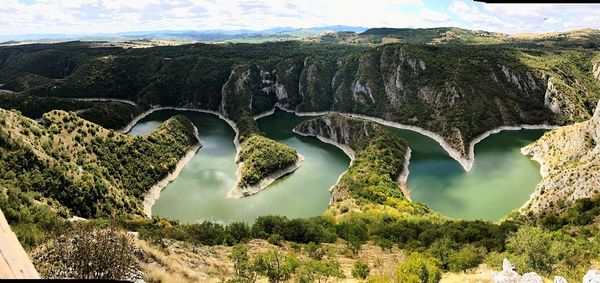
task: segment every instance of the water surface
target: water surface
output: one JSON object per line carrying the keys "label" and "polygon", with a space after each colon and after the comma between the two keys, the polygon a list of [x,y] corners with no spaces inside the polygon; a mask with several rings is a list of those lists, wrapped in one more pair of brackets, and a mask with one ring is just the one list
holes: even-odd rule
{"label": "water surface", "polygon": [[545,130],[528,130],[506,131],[491,135],[475,145],[475,161],[470,172],[466,172],[458,162],[451,158],[443,148],[435,141],[427,137],[412,131],[389,128],[396,134],[404,138],[408,143],[412,150],[407,184],[413,201],[422,202],[432,209],[447,216],[464,219],[481,219],[495,221],[501,218],[525,203],[541,178],[539,172],[539,165],[520,153],[521,148],[542,136]]}
{"label": "water surface", "polygon": [[307,217],[321,215],[329,203],[329,188],[336,182],[338,177],[349,166],[349,158],[332,145],[322,143],[316,139],[296,135],[291,131],[295,125],[308,117],[280,117],[282,113],[258,120],[260,127],[269,137],[294,147],[305,157],[302,166],[293,173],[277,180],[266,189],[255,195],[240,199],[225,198],[227,193],[234,185],[236,180],[235,173],[238,167],[234,160],[236,152],[233,140],[235,134],[228,124],[221,120],[216,115],[194,112],[164,110],[155,112],[141,120],[129,134],[146,134],[160,126],[161,122],[176,114],[183,114],[189,117],[196,126],[203,146],[181,172],[178,178],[171,183],[162,191],[159,199],[152,208],[152,214],[175,219],[188,223],[208,220],[228,223],[235,221],[253,222],[257,216],[274,214],[292,217]]}
{"label": "water surface", "polygon": [[[293,126],[311,117],[301,117],[278,110],[273,115],[258,119],[259,127],[268,137],[291,146],[305,156],[302,166],[294,172],[276,181],[266,189],[255,195],[240,199],[226,198],[226,194],[236,181],[235,147],[233,143],[234,132],[229,125],[214,115],[194,112],[164,110],[156,112],[141,120],[129,134],[145,134],[156,128],[169,117],[176,114],[183,114],[189,117],[197,127],[203,146],[182,171],[178,178],[165,188],[152,210],[153,214],[180,220],[187,223],[208,220],[224,222],[240,221],[251,222],[260,215],[278,214],[293,217],[308,217],[322,214],[327,207],[330,195],[328,189],[334,184],[341,173],[347,169],[349,160],[342,151],[313,137],[303,137],[292,133]],[[430,138],[412,131],[388,128],[395,134],[405,139],[412,150],[407,184],[413,200],[424,203],[434,210],[447,216],[466,219],[498,220],[526,201],[540,179],[538,164],[520,154],[520,148],[532,142],[541,136],[545,130],[504,131],[490,136],[475,146],[475,162],[471,171],[466,173],[455,159],[450,158],[440,145]]]}

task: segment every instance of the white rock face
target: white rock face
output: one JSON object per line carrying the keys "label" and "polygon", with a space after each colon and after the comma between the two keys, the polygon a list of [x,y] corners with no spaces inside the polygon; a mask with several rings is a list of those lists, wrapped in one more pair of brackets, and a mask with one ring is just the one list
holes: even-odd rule
{"label": "white rock face", "polygon": [[558,92],[554,86],[550,78],[548,80],[547,87],[544,99],[544,105],[550,109],[553,113],[557,114],[561,113],[560,106],[558,99]]}
{"label": "white rock face", "polygon": [[583,283],[600,283],[600,271],[596,270],[589,270],[586,274],[583,279]]}
{"label": "white rock face", "polygon": [[538,274],[534,272],[530,272],[523,275],[520,282],[523,283],[543,283],[543,279]]}
{"label": "white rock face", "polygon": [[521,276],[515,271],[515,267],[514,266],[509,260],[505,258],[503,261],[502,267],[503,267],[501,272],[496,272],[492,274],[492,280],[496,283],[516,283],[520,282],[521,278]]}

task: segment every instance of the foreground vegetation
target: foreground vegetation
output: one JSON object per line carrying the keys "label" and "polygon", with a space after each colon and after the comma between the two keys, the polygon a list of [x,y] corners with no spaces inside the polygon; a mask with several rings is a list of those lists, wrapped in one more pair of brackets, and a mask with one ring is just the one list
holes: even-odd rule
{"label": "foreground vegetation", "polygon": [[[206,245],[213,246],[232,246],[228,253],[234,269],[227,271],[226,277],[241,282],[250,282],[257,278],[267,278],[278,281],[294,280],[304,282],[317,282],[319,276],[334,278],[339,276],[339,261],[342,255],[354,258],[353,277],[378,282],[403,279],[400,282],[437,282],[443,273],[469,271],[483,263],[496,270],[501,269],[502,258],[507,258],[515,264],[519,273],[536,272],[548,278],[559,275],[578,282],[587,270],[599,259],[600,243],[598,224],[600,213],[600,198],[581,200],[573,207],[561,215],[550,218],[529,218],[525,216],[497,224],[481,221],[461,221],[430,217],[397,217],[383,214],[351,213],[340,219],[328,218],[322,216],[305,219],[290,219],[279,216],[263,216],[258,218],[254,224],[232,223],[226,225],[210,222],[191,224],[180,224],[176,221],[164,219],[126,218],[108,220],[93,220],[86,223],[95,229],[116,228],[126,231],[138,231],[140,238],[168,254],[173,245],[164,243],[169,240],[195,247]],[[400,248],[405,258],[397,261],[392,269],[382,272],[380,264],[374,257],[367,261],[360,261],[358,256],[366,243],[376,243],[384,254]],[[255,239],[265,239],[274,247],[249,252],[248,247]],[[77,224],[62,222],[60,232],[71,229],[78,231]],[[306,257],[287,251],[290,247],[294,250],[302,250]],[[331,244],[338,246],[337,251],[328,251]]]}

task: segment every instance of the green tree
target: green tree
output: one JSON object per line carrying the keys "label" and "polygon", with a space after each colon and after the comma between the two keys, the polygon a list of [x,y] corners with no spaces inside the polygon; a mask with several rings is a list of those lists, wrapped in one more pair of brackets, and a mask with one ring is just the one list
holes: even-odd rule
{"label": "green tree", "polygon": [[[550,273],[552,269],[552,264],[554,260],[550,254],[551,241],[551,235],[546,231],[538,227],[523,227],[509,237],[506,245],[506,249],[509,254],[517,255],[523,259],[521,260],[514,260],[519,271],[523,273],[532,271],[539,272],[546,274]],[[522,262],[522,265],[517,263]]]}
{"label": "green tree", "polygon": [[256,273],[248,255],[248,249],[245,245],[239,244],[234,246],[231,253],[229,257],[234,264],[234,277],[231,282],[256,282]]}
{"label": "green tree", "polygon": [[257,254],[253,264],[257,273],[268,278],[270,282],[281,282],[289,279],[299,265],[299,261],[295,257],[281,253],[279,251],[271,249],[271,250]]}
{"label": "green tree", "polygon": [[302,263],[296,272],[297,276],[297,281],[303,283],[316,282],[323,283],[327,282],[331,278],[342,278],[343,274],[341,271],[339,262],[333,258],[332,259],[322,261],[318,260],[310,260]]}
{"label": "green tree", "polygon": [[441,281],[441,273],[440,264],[438,260],[432,257],[426,256],[420,253],[414,252],[408,255],[405,261],[397,266],[395,274],[395,282],[416,283],[435,283]]}
{"label": "green tree", "polygon": [[452,253],[448,258],[448,268],[452,271],[456,272],[465,270],[476,267],[483,261],[486,250],[482,247],[478,247],[471,245],[467,245],[455,253]]}
{"label": "green tree", "polygon": [[367,278],[370,272],[370,270],[369,266],[365,263],[359,260],[355,261],[355,262],[351,271],[351,273],[354,278],[361,279],[363,280]]}

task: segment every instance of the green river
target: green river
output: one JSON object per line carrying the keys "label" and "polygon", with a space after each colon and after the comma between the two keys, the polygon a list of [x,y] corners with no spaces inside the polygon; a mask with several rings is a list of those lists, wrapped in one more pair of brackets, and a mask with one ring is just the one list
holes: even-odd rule
{"label": "green river", "polygon": [[[319,215],[327,208],[330,195],[328,190],[349,165],[349,159],[340,149],[311,137],[302,137],[291,132],[296,124],[312,117],[299,117],[290,113],[279,111],[258,120],[259,127],[268,137],[291,146],[305,156],[305,160],[298,170],[276,181],[266,189],[255,195],[240,199],[226,198],[226,194],[235,183],[237,166],[234,160],[236,152],[233,140],[235,134],[228,124],[214,115],[196,112],[163,110],[155,112],[138,122],[128,134],[145,134],[157,128],[163,121],[176,114],[183,114],[189,117],[197,127],[203,146],[192,160],[184,167],[179,176],[162,191],[159,199],[152,209],[153,214],[189,223],[207,220],[227,223],[234,221],[252,222],[260,215],[276,214],[291,217],[307,217]],[[545,130],[504,131],[490,136],[475,146],[475,163],[471,172],[466,172],[434,140],[415,132],[390,128],[396,134],[406,139],[412,151],[409,169],[408,186],[413,200],[424,203],[434,210],[451,217],[469,219],[497,220],[524,204],[540,179],[538,164],[521,155],[520,148],[540,137]]]}

